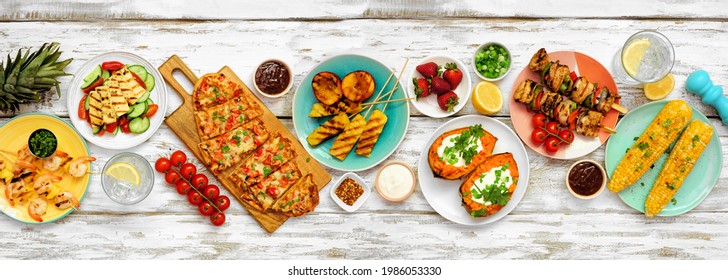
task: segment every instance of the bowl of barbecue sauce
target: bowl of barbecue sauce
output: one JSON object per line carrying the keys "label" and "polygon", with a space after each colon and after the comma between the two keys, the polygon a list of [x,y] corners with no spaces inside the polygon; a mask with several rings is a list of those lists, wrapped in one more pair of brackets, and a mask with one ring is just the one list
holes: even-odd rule
{"label": "bowl of barbecue sauce", "polygon": [[566,183],[569,190],[575,197],[583,199],[591,199],[600,194],[606,185],[606,173],[602,166],[596,162],[591,160],[582,160],[574,163],[569,169],[566,180]]}
{"label": "bowl of barbecue sauce", "polygon": [[261,63],[257,68],[254,74],[254,85],[257,91],[262,95],[271,98],[277,98],[286,94],[291,88],[293,84],[293,73],[291,67],[283,61],[276,59],[270,59]]}

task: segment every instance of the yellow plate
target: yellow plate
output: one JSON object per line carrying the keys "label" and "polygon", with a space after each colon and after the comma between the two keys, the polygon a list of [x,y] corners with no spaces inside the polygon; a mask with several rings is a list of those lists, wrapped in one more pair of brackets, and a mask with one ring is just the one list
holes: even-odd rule
{"label": "yellow plate", "polygon": [[[89,152],[86,143],[72,126],[59,118],[51,115],[36,113],[31,113],[15,117],[0,127],[0,134],[3,140],[0,146],[0,150],[14,152],[26,145],[30,134],[37,129],[45,128],[53,132],[58,140],[58,149],[67,152],[71,157],[88,156]],[[29,201],[10,206],[3,189],[0,193],[0,211],[11,218],[24,223],[33,224],[52,223],[68,215],[73,209],[60,210],[49,201],[47,211],[43,217],[44,222],[38,222],[29,217],[27,209]],[[83,200],[90,182],[90,173],[79,179],[66,174],[61,181],[56,184],[64,190],[71,192],[79,201]],[[0,157],[13,163],[16,159],[15,154],[0,153]],[[33,194],[34,198],[38,196]]]}

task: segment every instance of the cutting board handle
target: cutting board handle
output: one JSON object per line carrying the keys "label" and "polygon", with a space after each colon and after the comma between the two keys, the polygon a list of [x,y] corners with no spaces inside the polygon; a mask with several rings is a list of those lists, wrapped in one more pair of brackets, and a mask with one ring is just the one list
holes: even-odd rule
{"label": "cutting board handle", "polygon": [[172,55],[168,60],[161,65],[158,69],[166,82],[169,85],[176,90],[183,100],[183,104],[191,102],[191,94],[186,91],[180,84],[176,79],[172,73],[176,70],[180,70],[184,75],[193,85],[197,82],[198,78],[190,68],[176,55]]}

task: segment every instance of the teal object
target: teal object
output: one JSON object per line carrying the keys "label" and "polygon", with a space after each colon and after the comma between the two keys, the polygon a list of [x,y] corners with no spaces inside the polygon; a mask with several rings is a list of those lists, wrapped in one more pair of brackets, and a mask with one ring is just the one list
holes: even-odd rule
{"label": "teal object", "polygon": [[[722,168],[723,161],[720,141],[714,127],[714,134],[705,150],[688,176],[674,197],[674,203],[669,203],[657,216],[673,216],[685,213],[693,209],[708,196],[717,182]],[[618,163],[626,153],[627,149],[633,145],[635,137],[639,137],[646,129],[662,108],[667,104],[668,100],[664,100],[646,104],[634,109],[624,116],[616,127],[617,133],[612,135],[606,145],[605,166],[608,176],[611,178]],[[634,184],[617,194],[629,206],[643,213],[645,209],[645,201],[669,154],[664,153],[650,170]],[[692,107],[693,113],[692,120],[698,120],[712,125],[708,118],[696,109]]]}
{"label": "teal object", "polygon": [[[315,147],[308,144],[306,138],[312,131],[332,117],[312,118],[308,116],[313,104],[318,102],[313,93],[311,85],[313,77],[318,73],[324,71],[333,72],[343,79],[348,73],[359,70],[368,71],[374,78],[376,85],[373,95],[362,103],[373,102],[392,72],[388,67],[374,59],[362,55],[346,54],[329,58],[313,68],[301,82],[293,98],[293,122],[298,139],[315,160],[328,167],[344,171],[359,171],[366,170],[380,163],[392,154],[404,138],[409,122],[409,107],[407,101],[389,103],[384,113],[388,116],[388,120],[384,127],[382,133],[369,158],[354,154],[355,146],[345,160],[341,161],[329,154],[329,150],[337,136],[329,139]],[[406,97],[401,84],[390,99],[394,100]],[[395,86],[397,77],[393,76],[383,93],[387,93]],[[382,110],[385,104],[376,104],[372,110],[377,109]]]}
{"label": "teal object", "polygon": [[713,84],[707,72],[703,70],[697,70],[689,76],[686,82],[686,86],[687,90],[702,97],[702,103],[713,106],[718,112],[724,124],[728,125],[728,98],[724,97],[722,87]]}

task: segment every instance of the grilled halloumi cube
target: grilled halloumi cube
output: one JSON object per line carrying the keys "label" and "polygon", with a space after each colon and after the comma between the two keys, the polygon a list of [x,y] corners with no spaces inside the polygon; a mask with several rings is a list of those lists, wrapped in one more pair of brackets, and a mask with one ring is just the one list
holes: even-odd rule
{"label": "grilled halloumi cube", "polygon": [[388,120],[388,116],[379,110],[374,110],[367,123],[359,140],[355,153],[366,157],[370,156],[374,146],[377,142]]}
{"label": "grilled halloumi cube", "polygon": [[366,124],[366,120],[358,113],[354,118],[344,130],[337,138],[330,149],[329,153],[340,160],[344,160],[347,156],[360,137],[363,131]]}
{"label": "grilled halloumi cube", "polygon": [[89,105],[89,113],[91,124],[96,126],[100,126],[104,124],[103,120],[102,109],[103,105],[101,101],[102,99],[100,93],[97,91],[105,86],[99,86],[90,93],[88,98],[90,98]]}
{"label": "grilled halloumi cube", "polygon": [[342,132],[346,126],[350,123],[347,113],[341,113],[333,118],[327,121],[320,126],[315,129],[306,139],[311,146],[315,146],[327,139]]}
{"label": "grilled halloumi cube", "polygon": [[131,72],[125,67],[113,72],[110,78],[111,81],[118,83],[117,87],[121,90],[121,95],[125,98],[128,105],[134,105],[138,100],[146,91],[133,77]]}

